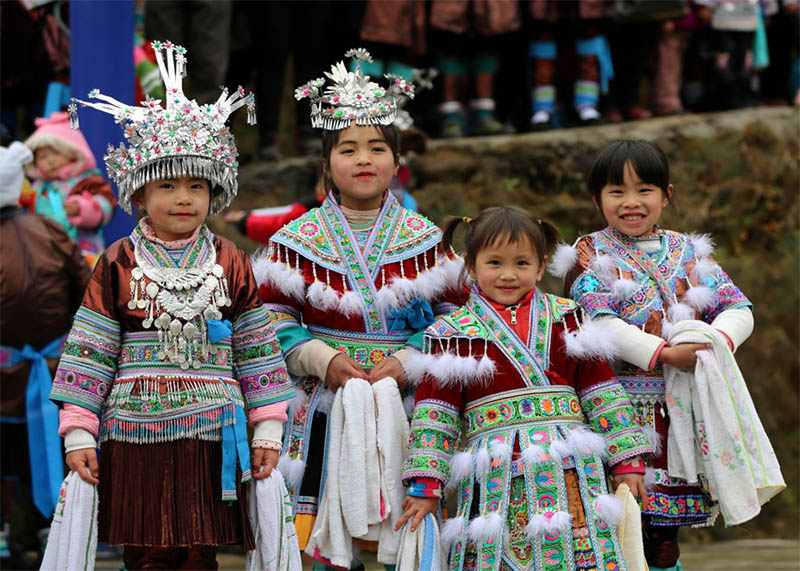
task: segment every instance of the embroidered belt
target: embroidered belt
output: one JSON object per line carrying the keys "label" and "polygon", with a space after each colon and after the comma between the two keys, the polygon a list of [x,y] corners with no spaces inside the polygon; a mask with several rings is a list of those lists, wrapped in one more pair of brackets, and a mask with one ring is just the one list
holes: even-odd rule
{"label": "embroidered belt", "polygon": [[352,332],[336,330],[317,326],[308,326],[309,330],[314,337],[321,340],[338,351],[345,353],[365,369],[372,369],[387,357],[403,347],[412,333],[411,331],[396,332],[392,335],[379,335],[360,332]]}
{"label": "embroidered belt", "polygon": [[665,404],[665,381],[661,370],[648,371],[632,368],[622,369],[617,372],[617,377],[620,383],[626,391],[633,403],[648,403],[653,404],[659,402]]}
{"label": "embroidered belt", "polygon": [[230,341],[220,341],[213,345],[214,350],[204,359],[200,368],[182,369],[179,363],[173,363],[159,357],[159,352],[163,350],[164,346],[155,332],[141,332],[127,333],[123,335],[120,351],[118,370],[118,380],[130,377],[156,377],[207,378],[233,380],[232,369],[232,354]]}
{"label": "embroidered belt", "polygon": [[492,395],[472,402],[464,411],[463,415],[466,419],[466,438],[471,439],[490,430],[535,422],[577,422],[582,424],[586,423],[577,394],[571,387],[563,386],[548,386],[550,387],[524,388]]}

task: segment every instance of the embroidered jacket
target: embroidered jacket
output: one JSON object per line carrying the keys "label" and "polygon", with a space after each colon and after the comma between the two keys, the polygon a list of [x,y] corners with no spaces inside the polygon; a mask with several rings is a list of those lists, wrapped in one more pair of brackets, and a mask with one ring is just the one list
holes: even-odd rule
{"label": "embroidered jacket", "polygon": [[[609,516],[596,501],[607,493],[602,459],[613,465],[651,450],[635,421],[630,402],[606,361],[568,357],[563,334],[578,329],[578,318],[572,301],[534,290],[518,306],[502,309],[474,290],[466,304],[426,329],[423,354],[408,366],[420,380],[403,480],[434,480],[458,487],[459,507],[446,526],[456,537],[450,552],[450,569],[459,569],[466,558],[476,558],[487,569],[499,569],[502,561],[513,568],[574,569],[592,560],[597,568],[624,568],[617,537],[603,518]],[[588,530],[580,556],[574,544],[569,520],[577,515],[567,502],[567,472],[574,467]],[[526,489],[527,504],[518,504],[520,489]],[[465,436],[465,450],[455,453]],[[524,484],[511,480],[522,475]]]}
{"label": "embroidered jacket", "polygon": [[[212,234],[203,226],[194,242],[188,246],[179,260],[174,260],[163,246],[147,240],[138,225],[131,235],[112,244],[99,259],[70,332],[53,384],[51,399],[57,402],[73,403],[101,415],[100,441],[113,440],[141,443],[165,442],[185,438],[221,441],[221,427],[233,424],[235,407],[246,403],[249,409],[289,399],[294,393],[267,311],[260,302],[255,281],[246,256],[230,242]],[[226,305],[224,294],[187,286],[182,293],[185,312],[196,296],[217,295],[222,320],[232,321],[232,335],[203,346],[207,354],[201,352],[197,334],[188,345],[192,354],[183,365],[173,356],[165,355],[165,333],[153,327],[152,307],[146,309],[144,299],[154,282],[138,289],[142,271],[137,265],[135,250],[138,244],[151,263],[164,268],[181,269],[178,274],[190,277],[213,255],[232,288]],[[205,322],[195,318],[178,322],[183,332],[205,333]],[[158,294],[156,306],[168,302]],[[185,351],[187,346],[182,340],[176,350]]]}
{"label": "embroidered jacket", "polygon": [[[658,230],[662,248],[652,253],[642,251],[630,237],[609,227],[578,239],[576,263],[566,276],[565,290],[591,317],[608,316],[617,317],[659,338],[670,323],[682,319],[697,319],[710,324],[724,310],[753,307],[748,299],[710,255],[712,247],[707,237],[690,235],[667,230]],[[669,420],[666,414],[665,389],[662,364],[656,361],[651,370],[641,369],[629,363],[621,362],[616,365],[616,374],[634,405],[639,420],[657,452],[648,462],[648,477],[654,484],[643,512],[651,516],[651,522],[657,525],[696,525],[710,522],[713,515],[712,502],[698,487],[686,486],[685,481],[670,477],[667,471],[666,442]]]}
{"label": "embroidered jacket", "polygon": [[[454,290],[463,264],[442,254],[440,248],[441,230],[426,218],[401,206],[393,195],[388,192],[371,232],[353,232],[332,193],[316,208],[286,225],[273,235],[265,257],[254,261],[254,269],[265,304],[272,313],[281,347],[287,356],[313,339],[322,340],[331,347],[348,355],[367,371],[404,346],[421,348],[422,331],[432,318],[420,325],[419,313],[446,314],[456,307],[457,294]],[[325,388],[318,378],[298,379],[306,399],[301,403],[293,400],[283,449],[289,460],[307,462],[308,444],[314,412],[325,408],[319,404]],[[290,484],[296,493],[300,486]]]}

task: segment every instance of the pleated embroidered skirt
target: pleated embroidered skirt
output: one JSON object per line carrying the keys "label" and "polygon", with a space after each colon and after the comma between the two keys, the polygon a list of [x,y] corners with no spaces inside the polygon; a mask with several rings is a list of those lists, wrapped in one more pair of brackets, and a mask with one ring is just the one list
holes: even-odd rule
{"label": "pleated embroidered skirt", "polygon": [[255,544],[245,505],[244,488],[239,481],[241,474],[237,468],[237,501],[229,502],[221,500],[221,469],[222,453],[221,442],[184,439],[171,442],[154,444],[134,444],[111,440],[103,443],[100,455],[98,541],[112,545],[168,546],[217,545],[241,545],[245,551],[253,549]]}

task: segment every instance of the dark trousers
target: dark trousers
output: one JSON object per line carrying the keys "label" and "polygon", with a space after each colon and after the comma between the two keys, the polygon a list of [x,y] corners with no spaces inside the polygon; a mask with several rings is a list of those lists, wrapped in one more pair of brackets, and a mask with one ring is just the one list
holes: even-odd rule
{"label": "dark trousers", "polygon": [[217,548],[213,546],[198,545],[190,547],[175,547],[125,546],[122,554],[127,571],[156,569],[173,570],[218,570],[218,565],[216,559]]}

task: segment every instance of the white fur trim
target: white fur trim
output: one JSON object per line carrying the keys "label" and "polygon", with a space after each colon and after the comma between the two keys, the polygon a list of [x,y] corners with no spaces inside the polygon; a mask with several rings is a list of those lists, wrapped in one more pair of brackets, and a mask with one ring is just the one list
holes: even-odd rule
{"label": "white fur trim", "polygon": [[499,460],[502,462],[508,461],[511,457],[512,450],[510,445],[508,443],[495,439],[492,443],[490,451],[490,455],[493,460]]}
{"label": "white fur trim", "polygon": [[476,475],[480,481],[483,481],[488,473],[491,465],[491,458],[489,452],[485,447],[481,447],[477,452],[475,456],[475,467]]}
{"label": "white fur trim", "polygon": [[616,496],[609,494],[603,494],[596,498],[594,502],[594,507],[596,512],[600,518],[610,525],[616,525],[620,520],[623,514],[623,506]]}
{"label": "white fur trim", "polygon": [[326,415],[330,412],[333,402],[335,398],[335,393],[329,389],[325,389],[319,399],[315,408],[315,412],[319,412]]}
{"label": "white fur trim", "polygon": [[532,444],[523,451],[523,457],[526,464],[533,466],[545,463],[550,460],[550,456],[544,448],[538,445]]}
{"label": "white fur trim", "polygon": [[691,276],[697,280],[700,280],[712,277],[715,272],[718,264],[710,258],[706,257],[699,260],[693,267],[691,271]]}
{"label": "white fur trim", "polygon": [[492,379],[496,371],[496,366],[494,361],[486,354],[484,354],[478,363],[477,374],[478,372],[478,379],[484,382],[487,382]]}
{"label": "white fur trim", "polygon": [[671,305],[667,310],[667,314],[671,323],[674,324],[686,320],[691,320],[695,319],[695,310],[688,305],[680,302]]}
{"label": "white fur trim", "polygon": [[631,279],[625,278],[616,279],[612,284],[612,293],[615,298],[622,301],[630,299],[639,288],[640,284]]}
{"label": "white fur trim", "polygon": [[305,401],[307,397],[306,393],[301,389],[295,388],[295,394],[288,404],[288,409],[292,411],[296,411],[300,409]]}
{"label": "white fur trim", "polygon": [[431,301],[438,297],[448,286],[446,274],[437,267],[421,272],[415,280],[418,285],[418,294],[428,301]]}
{"label": "white fur trim", "polygon": [[575,452],[580,455],[596,455],[602,458],[606,456],[606,441],[602,436],[589,430],[578,429],[572,431],[569,441]]}
{"label": "white fur trim", "polygon": [[413,379],[421,378],[421,373],[426,372],[437,381],[438,386],[445,388],[458,385],[467,386],[483,383],[490,379],[495,369],[494,362],[486,356],[486,361],[482,358],[480,362],[474,357],[463,357],[447,352],[441,354],[424,356],[422,360],[415,360],[409,369],[409,362],[406,363],[406,372],[412,382],[420,382]]}
{"label": "white fur trim", "polygon": [[660,434],[651,426],[647,425],[641,427],[644,434],[648,442],[653,449],[653,454],[658,457],[661,453],[663,448],[663,440]]}
{"label": "white fur trim", "polygon": [[714,252],[714,244],[710,234],[688,234],[688,238],[693,248],[695,256],[699,258],[705,258]]}
{"label": "white fur trim", "polygon": [[457,356],[448,352],[434,356],[429,369],[429,373],[436,378],[440,387],[448,387],[454,384],[454,370],[457,366]]}
{"label": "white fur trim", "polygon": [[390,288],[396,295],[401,304],[405,304],[416,297],[416,288],[414,283],[410,279],[401,277],[394,277],[390,283]]}
{"label": "white fur trim", "polygon": [[568,531],[571,525],[572,517],[568,512],[563,511],[540,513],[533,516],[526,527],[527,536],[532,539],[547,532],[560,531]]}
{"label": "white fur trim", "polygon": [[547,517],[543,514],[537,514],[532,516],[525,529],[527,534],[530,539],[540,536],[547,531],[549,522]]}
{"label": "white fur trim", "polygon": [[557,247],[548,264],[548,270],[550,274],[558,278],[565,278],[567,274],[574,266],[577,262],[579,252],[576,248],[565,243],[561,243]]}
{"label": "white fur trim", "polygon": [[551,442],[549,452],[552,457],[557,464],[560,464],[563,459],[573,454],[573,448],[567,440],[561,439],[556,439]]}
{"label": "white fur trim", "polygon": [[286,455],[282,455],[279,460],[278,467],[278,471],[282,474],[284,478],[293,488],[297,489],[302,480],[305,469],[305,463],[300,459],[292,459]]}
{"label": "white fur trim", "polygon": [[363,300],[356,292],[348,291],[343,294],[339,300],[338,307],[339,311],[344,315],[348,317],[361,313],[363,306]]}
{"label": "white fur trim", "polygon": [[458,257],[453,259],[447,258],[443,260],[440,259],[438,267],[444,272],[445,280],[445,287],[452,289],[456,288],[459,281],[460,281],[464,268],[464,261],[462,257]]}
{"label": "white fur trim", "polygon": [[269,285],[278,289],[283,295],[294,298],[298,301],[303,302],[305,297],[305,282],[303,277],[300,273],[293,269],[288,269],[285,263],[272,261],[264,255],[264,256],[255,255],[251,260],[254,276],[259,285]]}
{"label": "white fur trim", "polygon": [[711,289],[705,286],[697,286],[689,288],[683,299],[693,308],[699,311],[709,307],[713,301],[714,295]]}
{"label": "white fur trim", "polygon": [[380,311],[385,312],[399,308],[401,304],[399,298],[392,288],[388,286],[384,286],[376,292],[376,303]]}
{"label": "white fur trim", "polygon": [[567,531],[571,528],[572,515],[564,511],[557,511],[551,516],[549,524],[549,531]]}
{"label": "white fur trim", "polygon": [[599,358],[607,360],[613,360],[619,355],[619,349],[615,343],[611,334],[606,326],[600,320],[587,320],[582,324],[580,329],[573,331],[564,331],[563,336],[567,356],[584,359]]}
{"label": "white fur trim", "polygon": [[477,517],[471,520],[467,529],[468,538],[476,542],[480,542],[486,540],[498,539],[501,535],[504,527],[502,518],[498,513],[494,512],[487,515]]}
{"label": "white fur trim", "polygon": [[441,531],[441,543],[448,548],[463,537],[465,529],[464,530],[466,521],[464,516],[458,516],[454,518],[451,518],[444,522]]}
{"label": "white fur trim", "polygon": [[605,254],[599,254],[591,263],[590,268],[599,278],[607,283],[609,283],[615,279],[616,275],[616,266],[612,257]]}
{"label": "white fur trim", "polygon": [[661,323],[661,337],[664,339],[668,339],[673,328],[673,324],[667,319],[663,319]]}
{"label": "white fur trim", "polygon": [[450,466],[451,464],[450,478],[448,482],[448,486],[454,486],[459,484],[468,477],[472,473],[473,465],[473,457],[471,453],[462,451],[455,454],[451,461]]}
{"label": "white fur trim", "polygon": [[415,409],[416,404],[415,399],[415,394],[411,393],[406,395],[402,400],[406,416],[409,420],[413,417],[413,413]]}
{"label": "white fur trim", "polygon": [[251,256],[251,265],[257,284],[261,285],[266,281],[268,269],[274,262],[266,256],[266,252],[263,248],[255,253]]}
{"label": "white fur trim", "polygon": [[406,360],[403,366],[409,383],[410,385],[415,386],[421,382],[425,373],[430,367],[433,357],[430,355],[414,352]]}
{"label": "white fur trim", "polygon": [[336,291],[322,281],[316,281],[307,288],[306,297],[312,306],[323,311],[327,311],[339,305],[339,297]]}
{"label": "white fur trim", "polygon": [[562,335],[565,345],[565,349],[567,356],[575,358],[583,358],[585,354],[585,349],[583,341],[583,336],[579,336],[580,331],[567,331],[565,330]]}

